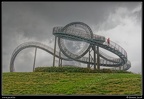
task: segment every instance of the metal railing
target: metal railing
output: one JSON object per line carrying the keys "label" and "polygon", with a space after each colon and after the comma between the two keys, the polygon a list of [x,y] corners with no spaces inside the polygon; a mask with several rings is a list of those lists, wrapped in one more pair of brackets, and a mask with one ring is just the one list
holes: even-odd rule
{"label": "metal railing", "polygon": [[[124,70],[128,70],[131,66],[130,60],[129,62],[127,59],[127,52],[120,46],[114,42],[110,40],[109,45],[107,42],[105,37],[104,36],[96,35],[93,34],[91,29],[90,28],[90,27],[83,23],[79,22],[76,22],[69,24],[64,27],[54,27],[53,30],[53,34],[59,38],[59,42],[58,42],[60,49],[61,50],[63,54],[60,57],[58,51],[56,51],[55,56],[64,60],[70,61],[73,60],[88,64],[95,64],[94,62],[94,58],[90,57],[84,57],[84,55],[88,52],[92,45],[93,46],[98,46],[107,50],[110,51],[118,56],[120,57],[118,58],[116,58],[112,57],[101,51],[99,51],[100,59],[100,64],[101,66],[110,67],[114,67],[114,69],[116,69],[120,68]],[[54,50],[46,45],[38,42],[26,42],[20,45],[13,51],[10,63],[10,71],[13,72],[14,68],[14,61],[18,53],[22,50],[26,48],[33,47],[39,48],[46,51],[51,54],[53,55],[54,54]],[[76,54],[73,53],[68,50],[65,45],[63,40],[60,38],[71,40],[75,40],[87,42],[89,44],[88,46],[84,46],[82,50]],[[80,27],[82,27],[82,30],[78,28],[74,27],[78,25]],[[98,53],[97,50],[96,53]]]}

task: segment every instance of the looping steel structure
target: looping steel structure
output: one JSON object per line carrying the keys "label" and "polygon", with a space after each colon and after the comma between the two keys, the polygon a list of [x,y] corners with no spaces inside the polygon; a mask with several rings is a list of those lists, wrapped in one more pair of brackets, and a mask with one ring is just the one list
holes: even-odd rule
{"label": "looping steel structure", "polygon": [[[86,47],[84,46],[83,48],[79,53],[75,54],[72,53],[68,50],[66,48],[63,42],[63,39],[62,38],[70,40],[79,41],[83,40],[82,39],[82,37],[87,37],[88,39],[92,39],[93,37],[93,33],[90,27],[84,23],[80,22],[74,22],[72,23],[71,23],[67,25],[64,27],[58,28],[60,27],[56,27],[53,29],[53,33],[54,35],[59,37],[58,40],[58,44],[60,49],[63,53],[64,55],[70,58],[74,59],[78,59],[82,57],[88,52],[91,47],[91,44],[88,44],[90,45]],[[78,28],[82,28],[84,30],[76,29]],[[83,41],[85,41],[84,39]],[[69,54],[71,55],[68,55]],[[71,57],[72,56],[74,57]]]}
{"label": "looping steel structure", "polygon": [[[20,45],[15,49],[12,55],[10,63],[10,72],[13,72],[14,70],[14,61],[18,53],[25,48],[34,47],[41,49],[53,55],[54,57],[53,63],[55,61],[55,57],[57,57],[62,60],[66,60],[69,61],[73,60],[90,65],[94,65],[94,68],[97,64],[97,66],[114,67],[113,69],[115,69],[128,70],[131,66],[130,60],[129,62],[127,58],[127,53],[122,47],[115,43],[111,41],[110,41],[109,45],[106,41],[106,38],[103,36],[93,34],[93,33],[90,27],[86,24],[82,22],[72,22],[63,27],[54,27],[53,30],[53,35],[55,35],[55,48],[56,46],[56,38],[58,38],[58,44],[60,51],[61,52],[56,51],[56,48],[53,49],[45,45],[38,42],[27,42]],[[81,50],[77,53],[76,54],[68,50],[66,46],[65,45],[65,40],[75,41],[84,42],[86,43]],[[99,50],[99,47],[111,52],[119,57],[120,58],[115,58],[110,56],[103,52]],[[94,52],[94,58],[90,53],[92,49]],[[87,54],[88,54],[89,51],[89,57],[84,56]],[[64,55],[60,55],[60,52],[64,53],[62,54]],[[95,54],[97,54],[97,61]],[[97,48],[97,49],[95,48],[96,46]]]}

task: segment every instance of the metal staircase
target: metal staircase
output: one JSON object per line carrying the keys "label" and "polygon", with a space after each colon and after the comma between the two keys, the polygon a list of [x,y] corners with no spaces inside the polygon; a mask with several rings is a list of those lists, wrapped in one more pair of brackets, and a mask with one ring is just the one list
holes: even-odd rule
{"label": "metal staircase", "polygon": [[[127,52],[120,46],[112,41],[110,41],[109,45],[106,41],[106,38],[103,36],[93,34],[91,29],[84,23],[80,22],[74,22],[69,24],[64,27],[54,27],[53,30],[53,36],[54,34],[57,38],[58,36],[58,44],[61,51],[64,55],[59,56],[59,52],[57,51],[56,50],[55,56],[61,59],[69,61],[73,60],[87,64],[94,64],[94,58],[90,57],[90,60],[89,57],[85,57],[86,53],[93,47],[91,46],[97,46],[102,48],[113,53],[119,57],[120,58],[116,58],[112,57],[101,51],[99,51],[100,58],[100,66],[111,67],[115,67],[112,69],[117,69],[121,68],[123,70],[128,70],[131,66],[131,64],[129,60],[128,62],[127,56]],[[12,55],[10,62],[10,72],[13,72],[14,70],[14,62],[17,55],[20,51],[26,48],[33,47],[35,47],[43,50],[53,55],[54,55],[54,49],[51,48],[46,45],[43,44],[38,42],[25,42],[17,47],[13,52]],[[79,53],[75,54],[70,52],[65,46],[63,39],[66,39],[74,41],[80,41],[88,43],[90,45],[84,47]],[[74,27],[78,26],[85,29],[85,31]],[[96,49],[95,53],[98,53]]]}

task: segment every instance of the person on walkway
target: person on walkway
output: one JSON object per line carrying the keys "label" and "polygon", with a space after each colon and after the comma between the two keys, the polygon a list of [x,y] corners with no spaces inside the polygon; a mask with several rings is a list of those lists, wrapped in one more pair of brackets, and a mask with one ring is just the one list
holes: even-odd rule
{"label": "person on walkway", "polygon": [[107,40],[108,46],[110,43],[110,38],[108,38]]}

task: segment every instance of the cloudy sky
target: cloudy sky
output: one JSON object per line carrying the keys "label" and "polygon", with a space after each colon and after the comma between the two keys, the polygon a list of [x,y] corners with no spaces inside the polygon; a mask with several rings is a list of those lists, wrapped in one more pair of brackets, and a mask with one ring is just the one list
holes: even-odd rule
{"label": "cloudy sky", "polygon": [[[95,35],[96,34],[101,35],[106,37],[110,37],[111,40],[116,43],[123,47],[127,52],[128,58],[131,62],[132,66],[129,70],[135,73],[142,73],[142,2],[2,2],[2,68],[3,72],[9,72],[9,66],[12,53],[16,47],[22,43],[30,41],[38,41],[49,46],[53,48],[54,46],[54,36],[52,35],[52,31],[53,27],[58,26],[64,26],[69,23],[78,21],[83,22],[90,26]],[[18,55],[15,60],[15,67],[16,71],[21,71],[30,72],[32,71],[34,52],[35,48],[28,48],[21,51]],[[52,59],[53,59],[52,55],[42,50],[38,49],[37,52],[36,67],[41,66],[52,66]]]}

